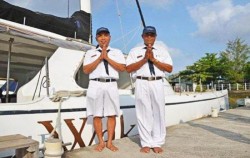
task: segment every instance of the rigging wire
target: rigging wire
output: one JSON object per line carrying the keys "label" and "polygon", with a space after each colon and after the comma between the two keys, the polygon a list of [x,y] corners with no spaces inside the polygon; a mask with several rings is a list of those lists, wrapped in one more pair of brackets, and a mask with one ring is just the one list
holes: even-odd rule
{"label": "rigging wire", "polygon": [[131,37],[128,41],[128,42],[124,44],[124,47],[126,47],[126,49],[129,44],[129,43],[133,42],[132,41],[136,36],[137,35],[138,35],[140,31],[139,31],[142,27],[142,25],[140,25],[138,26],[126,34],[125,34],[123,38],[123,36],[119,38],[117,38],[110,43],[112,44],[118,42],[118,41],[127,36],[134,32],[135,33],[131,36],[129,37]]}
{"label": "rigging wire", "polygon": [[[122,36],[119,38],[114,39],[116,40],[112,40],[111,44],[121,40],[122,38],[123,42],[124,48],[121,49],[126,51],[123,52],[128,53],[127,51],[127,47],[132,41],[136,36],[137,35],[140,33],[141,28],[143,28],[144,27],[142,23],[140,21],[140,24],[133,29],[128,32],[129,33],[124,33],[123,28],[122,22],[121,15],[119,7],[118,2],[119,1],[115,0],[116,4],[116,8],[120,24],[121,32],[122,32]],[[125,38],[126,37],[127,37],[128,35],[129,37],[128,41],[126,43]],[[129,36],[132,32],[134,34],[131,36]]]}
{"label": "rigging wire", "polygon": [[135,35],[138,35],[140,30],[142,27],[142,25],[138,25],[140,26],[134,29],[136,30],[135,32],[131,37],[130,39],[126,44],[127,47],[131,41],[137,36]]}
{"label": "rigging wire", "polygon": [[124,33],[122,24],[121,15],[119,8],[118,2],[119,1],[115,0],[116,3],[116,7],[119,20],[121,30],[124,47],[126,53],[127,51],[127,50],[125,42]]}

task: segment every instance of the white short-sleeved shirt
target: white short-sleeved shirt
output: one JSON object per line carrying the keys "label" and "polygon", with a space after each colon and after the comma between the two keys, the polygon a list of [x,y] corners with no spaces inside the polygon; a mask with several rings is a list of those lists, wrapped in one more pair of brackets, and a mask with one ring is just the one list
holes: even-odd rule
{"label": "white short-sleeved shirt", "polygon": [[[173,64],[172,60],[169,53],[167,49],[161,46],[154,44],[153,47],[153,52],[154,58],[161,62],[171,65]],[[137,62],[143,59],[145,55],[145,51],[146,51],[145,45],[137,47],[136,47],[131,50],[128,55],[126,61],[126,65],[129,65]],[[150,77],[152,76],[150,72],[148,63],[146,62],[141,68],[134,72],[132,72],[132,77],[135,78],[136,78],[136,76]],[[154,65],[155,75],[156,76],[160,76],[165,77],[165,73],[167,72],[161,70]]]}
{"label": "white short-sleeved shirt", "polygon": [[[99,63],[99,64],[94,71],[90,73],[89,76],[90,79],[99,78],[110,78],[119,79],[119,75],[118,71],[113,68],[110,64],[108,64],[109,74],[109,75],[106,73],[104,63],[103,61]],[[121,64],[126,64],[125,58],[123,54],[120,50],[114,48],[108,47],[107,50],[109,50],[107,54],[109,58]],[[101,54],[101,52],[99,51],[103,50],[99,47],[97,49],[93,49],[86,52],[83,63],[83,66],[87,65],[95,61]]]}

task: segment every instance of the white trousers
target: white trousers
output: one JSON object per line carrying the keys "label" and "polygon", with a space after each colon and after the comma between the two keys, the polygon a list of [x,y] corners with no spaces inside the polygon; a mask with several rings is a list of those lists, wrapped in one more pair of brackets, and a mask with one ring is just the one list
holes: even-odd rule
{"label": "white trousers", "polygon": [[166,130],[165,123],[165,109],[164,88],[163,81],[161,80],[150,81],[137,79],[136,82],[135,92],[136,100],[136,113],[138,124],[138,129],[140,137],[142,147],[159,147],[165,143]]}
{"label": "white trousers", "polygon": [[120,115],[120,111],[119,94],[117,84],[117,82],[102,82],[90,80],[89,85],[87,92],[86,102],[87,112],[87,116],[96,116],[100,117],[111,116],[115,115],[118,116]]}

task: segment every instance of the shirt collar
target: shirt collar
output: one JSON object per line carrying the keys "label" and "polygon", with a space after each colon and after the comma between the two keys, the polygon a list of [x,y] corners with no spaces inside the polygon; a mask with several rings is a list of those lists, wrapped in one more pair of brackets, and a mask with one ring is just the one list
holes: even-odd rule
{"label": "shirt collar", "polygon": [[[141,48],[146,49],[148,47],[145,45]],[[151,48],[156,50],[156,48],[154,47]]]}
{"label": "shirt collar", "polygon": [[[97,52],[98,51],[102,51],[102,48],[98,46],[99,47],[96,47]],[[110,51],[112,49],[109,45],[107,48],[107,51]]]}

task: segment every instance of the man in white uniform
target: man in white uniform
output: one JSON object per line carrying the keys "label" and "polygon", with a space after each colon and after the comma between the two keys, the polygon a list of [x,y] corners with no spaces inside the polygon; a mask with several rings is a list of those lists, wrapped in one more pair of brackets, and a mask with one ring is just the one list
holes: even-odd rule
{"label": "man in white uniform", "polygon": [[172,60],[166,48],[155,44],[156,36],[157,36],[155,27],[151,26],[146,26],[143,31],[142,36],[145,45],[133,48],[129,53],[127,59],[127,70],[130,74],[132,71],[132,77],[136,79],[135,85],[136,107],[136,112],[138,123],[138,129],[140,137],[142,147],[140,151],[149,154],[151,147],[155,153],[162,153],[163,151],[161,147],[165,142],[166,131],[165,126],[165,107],[164,92],[163,77],[165,77],[165,72],[172,72]]}
{"label": "man in white uniform", "polygon": [[[85,55],[83,65],[83,69],[84,73],[89,74],[89,85],[87,93],[87,116],[93,116],[93,122],[94,126],[99,142],[99,143],[95,149],[97,151],[102,151],[105,146],[112,151],[116,151],[119,149],[112,144],[112,139],[114,135],[116,121],[115,117],[119,115],[120,110],[118,89],[116,81],[119,79],[119,71],[125,71],[125,59],[123,54],[120,50],[112,48],[109,45],[111,37],[108,28],[102,27],[96,30],[96,40],[98,44],[97,48],[92,50],[87,51]],[[107,123],[108,137],[107,143],[104,142],[102,132],[102,117],[108,117]]]}

